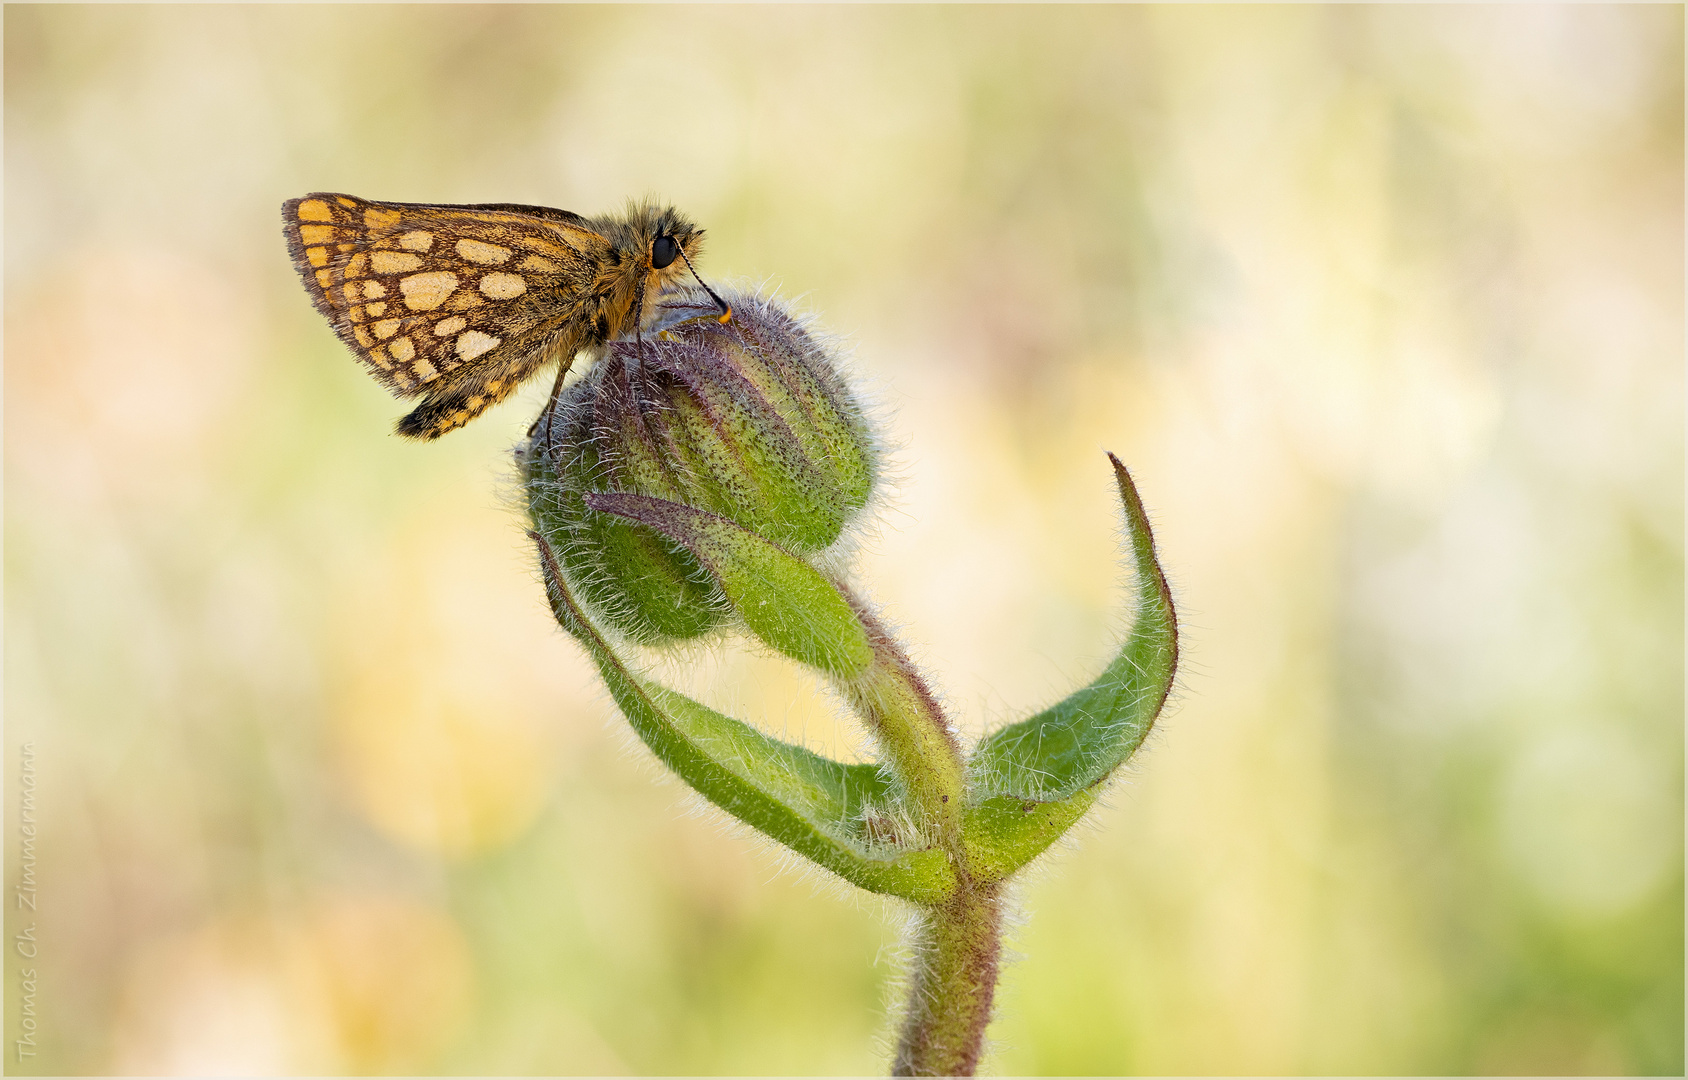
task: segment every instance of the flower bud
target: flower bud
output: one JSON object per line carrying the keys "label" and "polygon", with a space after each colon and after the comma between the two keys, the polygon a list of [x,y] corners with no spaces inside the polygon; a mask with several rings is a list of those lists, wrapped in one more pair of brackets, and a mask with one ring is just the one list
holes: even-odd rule
{"label": "flower bud", "polygon": [[586,493],[626,493],[654,497],[717,514],[797,555],[807,556],[829,547],[868,499],[877,475],[877,447],[863,413],[840,374],[835,356],[780,306],[757,295],[731,294],[732,320],[720,323],[716,305],[701,293],[680,292],[666,296],[643,340],[616,340],[590,372],[564,392],[519,454],[533,524],[555,550],[571,585],[599,616],[634,639],[650,642],[694,637],[722,623],[732,611],[711,577],[687,551],[645,526],[586,506]]}

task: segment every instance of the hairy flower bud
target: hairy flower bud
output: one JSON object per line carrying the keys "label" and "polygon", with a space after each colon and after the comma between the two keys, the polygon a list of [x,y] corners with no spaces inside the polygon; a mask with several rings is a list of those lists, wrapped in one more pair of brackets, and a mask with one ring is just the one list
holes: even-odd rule
{"label": "hairy flower bud", "polygon": [[716,584],[690,553],[646,526],[587,506],[587,493],[637,494],[689,506],[723,517],[796,555],[810,555],[831,546],[853,515],[866,504],[877,474],[877,446],[860,407],[839,372],[834,354],[779,305],[758,295],[729,295],[734,317],[722,325],[712,300],[682,292],[661,304],[659,326],[639,341],[617,340],[593,369],[564,393],[519,454],[534,526],[555,551],[571,584],[604,620],[637,640],[650,642],[695,637],[728,619],[731,609]]}

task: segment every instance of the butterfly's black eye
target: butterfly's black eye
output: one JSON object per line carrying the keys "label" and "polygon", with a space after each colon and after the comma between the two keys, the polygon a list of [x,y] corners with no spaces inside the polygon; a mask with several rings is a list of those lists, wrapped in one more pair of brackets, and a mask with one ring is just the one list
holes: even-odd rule
{"label": "butterfly's black eye", "polygon": [[664,235],[656,238],[652,245],[652,268],[657,269],[663,269],[669,266],[679,254],[680,249],[678,244],[672,237]]}

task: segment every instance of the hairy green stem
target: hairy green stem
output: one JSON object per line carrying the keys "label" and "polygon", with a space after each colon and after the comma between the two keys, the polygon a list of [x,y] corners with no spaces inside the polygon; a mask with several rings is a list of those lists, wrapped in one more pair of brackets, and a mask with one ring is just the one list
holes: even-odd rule
{"label": "hairy green stem", "polygon": [[964,879],[951,897],[927,910],[915,943],[916,957],[906,1016],[893,1067],[893,1076],[971,1076],[976,1072],[991,1011],[999,969],[1001,922],[1001,884],[982,885]]}
{"label": "hairy green stem", "polygon": [[874,656],[871,665],[857,677],[836,679],[835,683],[883,747],[888,765],[905,786],[928,834],[928,840],[948,853],[960,873],[966,863],[962,827],[966,774],[962,750],[936,699],[911,660],[869,607],[842,584],[834,582],[865,630]]}
{"label": "hairy green stem", "polygon": [[925,909],[913,944],[916,957],[893,1074],[923,1076],[973,1076],[979,1063],[998,976],[1001,920],[999,883],[983,883],[973,878],[963,827],[966,775],[960,744],[920,672],[871,607],[838,584],[868,635],[875,660],[861,676],[837,681],[859,715],[876,732],[890,762],[931,831],[928,841],[946,852],[956,876],[953,892]]}

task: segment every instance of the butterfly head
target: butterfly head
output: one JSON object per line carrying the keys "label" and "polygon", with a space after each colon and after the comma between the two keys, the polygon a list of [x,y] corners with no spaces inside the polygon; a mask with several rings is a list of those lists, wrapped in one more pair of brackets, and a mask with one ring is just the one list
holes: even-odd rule
{"label": "butterfly head", "polygon": [[[632,204],[629,209],[628,222],[646,261],[647,272],[661,283],[690,271],[695,277],[696,271],[691,262],[701,251],[704,231],[672,207],[659,207],[649,202]],[[726,323],[731,317],[731,308],[699,277],[698,282],[715,301],[721,310],[720,322]]]}
{"label": "butterfly head", "polygon": [[697,257],[704,232],[674,208],[647,201],[630,203],[625,217],[621,220],[622,228],[611,233],[616,246],[643,265],[647,272],[665,278],[685,271],[684,259]]}
{"label": "butterfly head", "polygon": [[658,216],[649,245],[650,266],[653,270],[660,271],[670,269],[682,256],[694,258],[701,248],[703,231],[673,211],[669,210]]}

